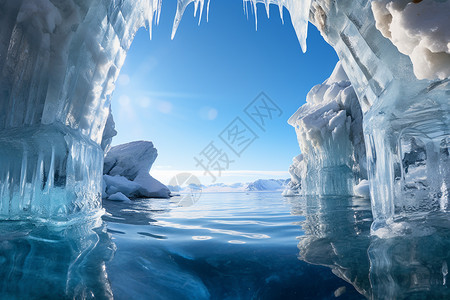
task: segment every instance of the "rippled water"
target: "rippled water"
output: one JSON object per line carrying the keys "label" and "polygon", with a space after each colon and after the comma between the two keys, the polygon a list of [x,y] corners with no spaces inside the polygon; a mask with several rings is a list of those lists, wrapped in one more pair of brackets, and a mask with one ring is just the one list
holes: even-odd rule
{"label": "rippled water", "polygon": [[58,298],[137,299],[336,299],[361,299],[365,298],[396,299],[448,298],[447,277],[450,254],[450,232],[446,215],[416,221],[409,226],[428,227],[426,235],[409,235],[387,239],[371,238],[369,231],[371,222],[370,203],[366,200],[351,198],[283,198],[277,193],[214,193],[202,195],[198,202],[188,206],[178,196],[168,200],[148,199],[127,203],[104,201],[106,215],[70,224],[57,224],[46,222],[0,222],[0,299]]}

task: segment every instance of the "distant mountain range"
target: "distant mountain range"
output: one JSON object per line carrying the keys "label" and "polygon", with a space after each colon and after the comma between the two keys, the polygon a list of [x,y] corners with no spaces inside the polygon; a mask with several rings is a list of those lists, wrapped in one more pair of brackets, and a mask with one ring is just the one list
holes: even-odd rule
{"label": "distant mountain range", "polygon": [[202,190],[202,192],[239,192],[262,191],[283,191],[291,179],[259,179],[255,181],[248,183],[236,183],[228,185],[226,184],[220,183],[208,185],[194,185],[192,184],[184,187],[168,185],[167,186],[171,192],[182,192],[190,190]]}

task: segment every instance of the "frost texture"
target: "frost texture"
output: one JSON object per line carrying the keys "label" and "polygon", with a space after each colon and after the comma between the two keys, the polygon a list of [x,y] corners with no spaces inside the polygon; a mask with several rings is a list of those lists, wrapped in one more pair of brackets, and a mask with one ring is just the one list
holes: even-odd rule
{"label": "frost texture", "polygon": [[291,176],[290,191],[285,192],[286,197],[297,193],[305,195],[353,195],[353,186],[363,179],[367,178],[365,148],[362,127],[362,114],[357,97],[340,63],[338,63],[329,79],[322,84],[317,85],[308,93],[306,102],[287,122],[295,128],[302,154],[294,158],[293,164],[290,169]]}
{"label": "frost texture", "polygon": [[400,1],[378,0],[371,3],[377,27],[385,37],[390,39],[400,52],[409,56],[413,64],[414,69],[414,73],[418,79],[444,79],[450,76],[450,23],[449,19],[450,5],[450,1],[421,1],[416,3],[409,1]]}

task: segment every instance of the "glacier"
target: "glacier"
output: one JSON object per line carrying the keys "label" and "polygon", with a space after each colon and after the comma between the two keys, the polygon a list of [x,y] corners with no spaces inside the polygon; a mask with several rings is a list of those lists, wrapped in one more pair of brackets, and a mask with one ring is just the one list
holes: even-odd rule
{"label": "glacier", "polygon": [[[311,91],[306,104],[289,121],[296,129],[302,153],[296,157],[291,168],[292,182],[287,194],[352,195],[365,192],[368,183],[374,218],[373,232],[403,217],[422,217],[425,212],[447,211],[449,207],[450,162],[449,153],[449,29],[447,16],[450,2],[443,0],[417,1],[397,0],[350,1],[308,0],[244,0],[244,10],[256,10],[260,2],[267,8],[272,4],[278,5],[282,17],[284,7],[288,10],[302,49],[306,50],[308,20],[317,27],[326,41],[337,51],[340,61],[329,80]],[[63,218],[79,213],[91,212],[101,208],[103,155],[111,143],[113,132],[103,134],[110,114],[110,100],[114,85],[136,31],[143,26],[148,26],[150,34],[153,23],[158,23],[162,0],[109,0],[93,1],[71,0],[4,0],[0,4],[0,218],[17,219],[30,217]],[[178,0],[172,35],[173,39],[187,5],[193,3],[201,18],[205,6],[209,11],[209,0]]]}

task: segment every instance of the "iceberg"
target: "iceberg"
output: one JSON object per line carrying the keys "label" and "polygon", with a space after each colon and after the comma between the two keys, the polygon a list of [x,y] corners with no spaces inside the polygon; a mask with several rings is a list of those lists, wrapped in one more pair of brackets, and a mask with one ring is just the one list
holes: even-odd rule
{"label": "iceberg", "polygon": [[335,195],[353,195],[353,186],[362,180],[367,179],[365,147],[362,126],[362,112],[355,92],[342,67],[341,63],[338,62],[331,76],[322,84],[316,85],[307,95],[306,104],[302,106],[290,118],[288,123],[295,128],[298,140],[302,154],[294,158],[290,168],[291,182],[285,195],[291,195],[295,194],[328,196]]}
{"label": "iceberg", "polygon": [[157,157],[157,151],[152,142],[144,141],[137,141],[120,145],[111,148],[107,153],[104,160],[103,177],[103,181],[105,184],[103,197],[112,200],[126,201],[130,198],[166,198],[170,197],[170,192],[168,188],[157,180],[152,177],[149,173],[152,166]]}

